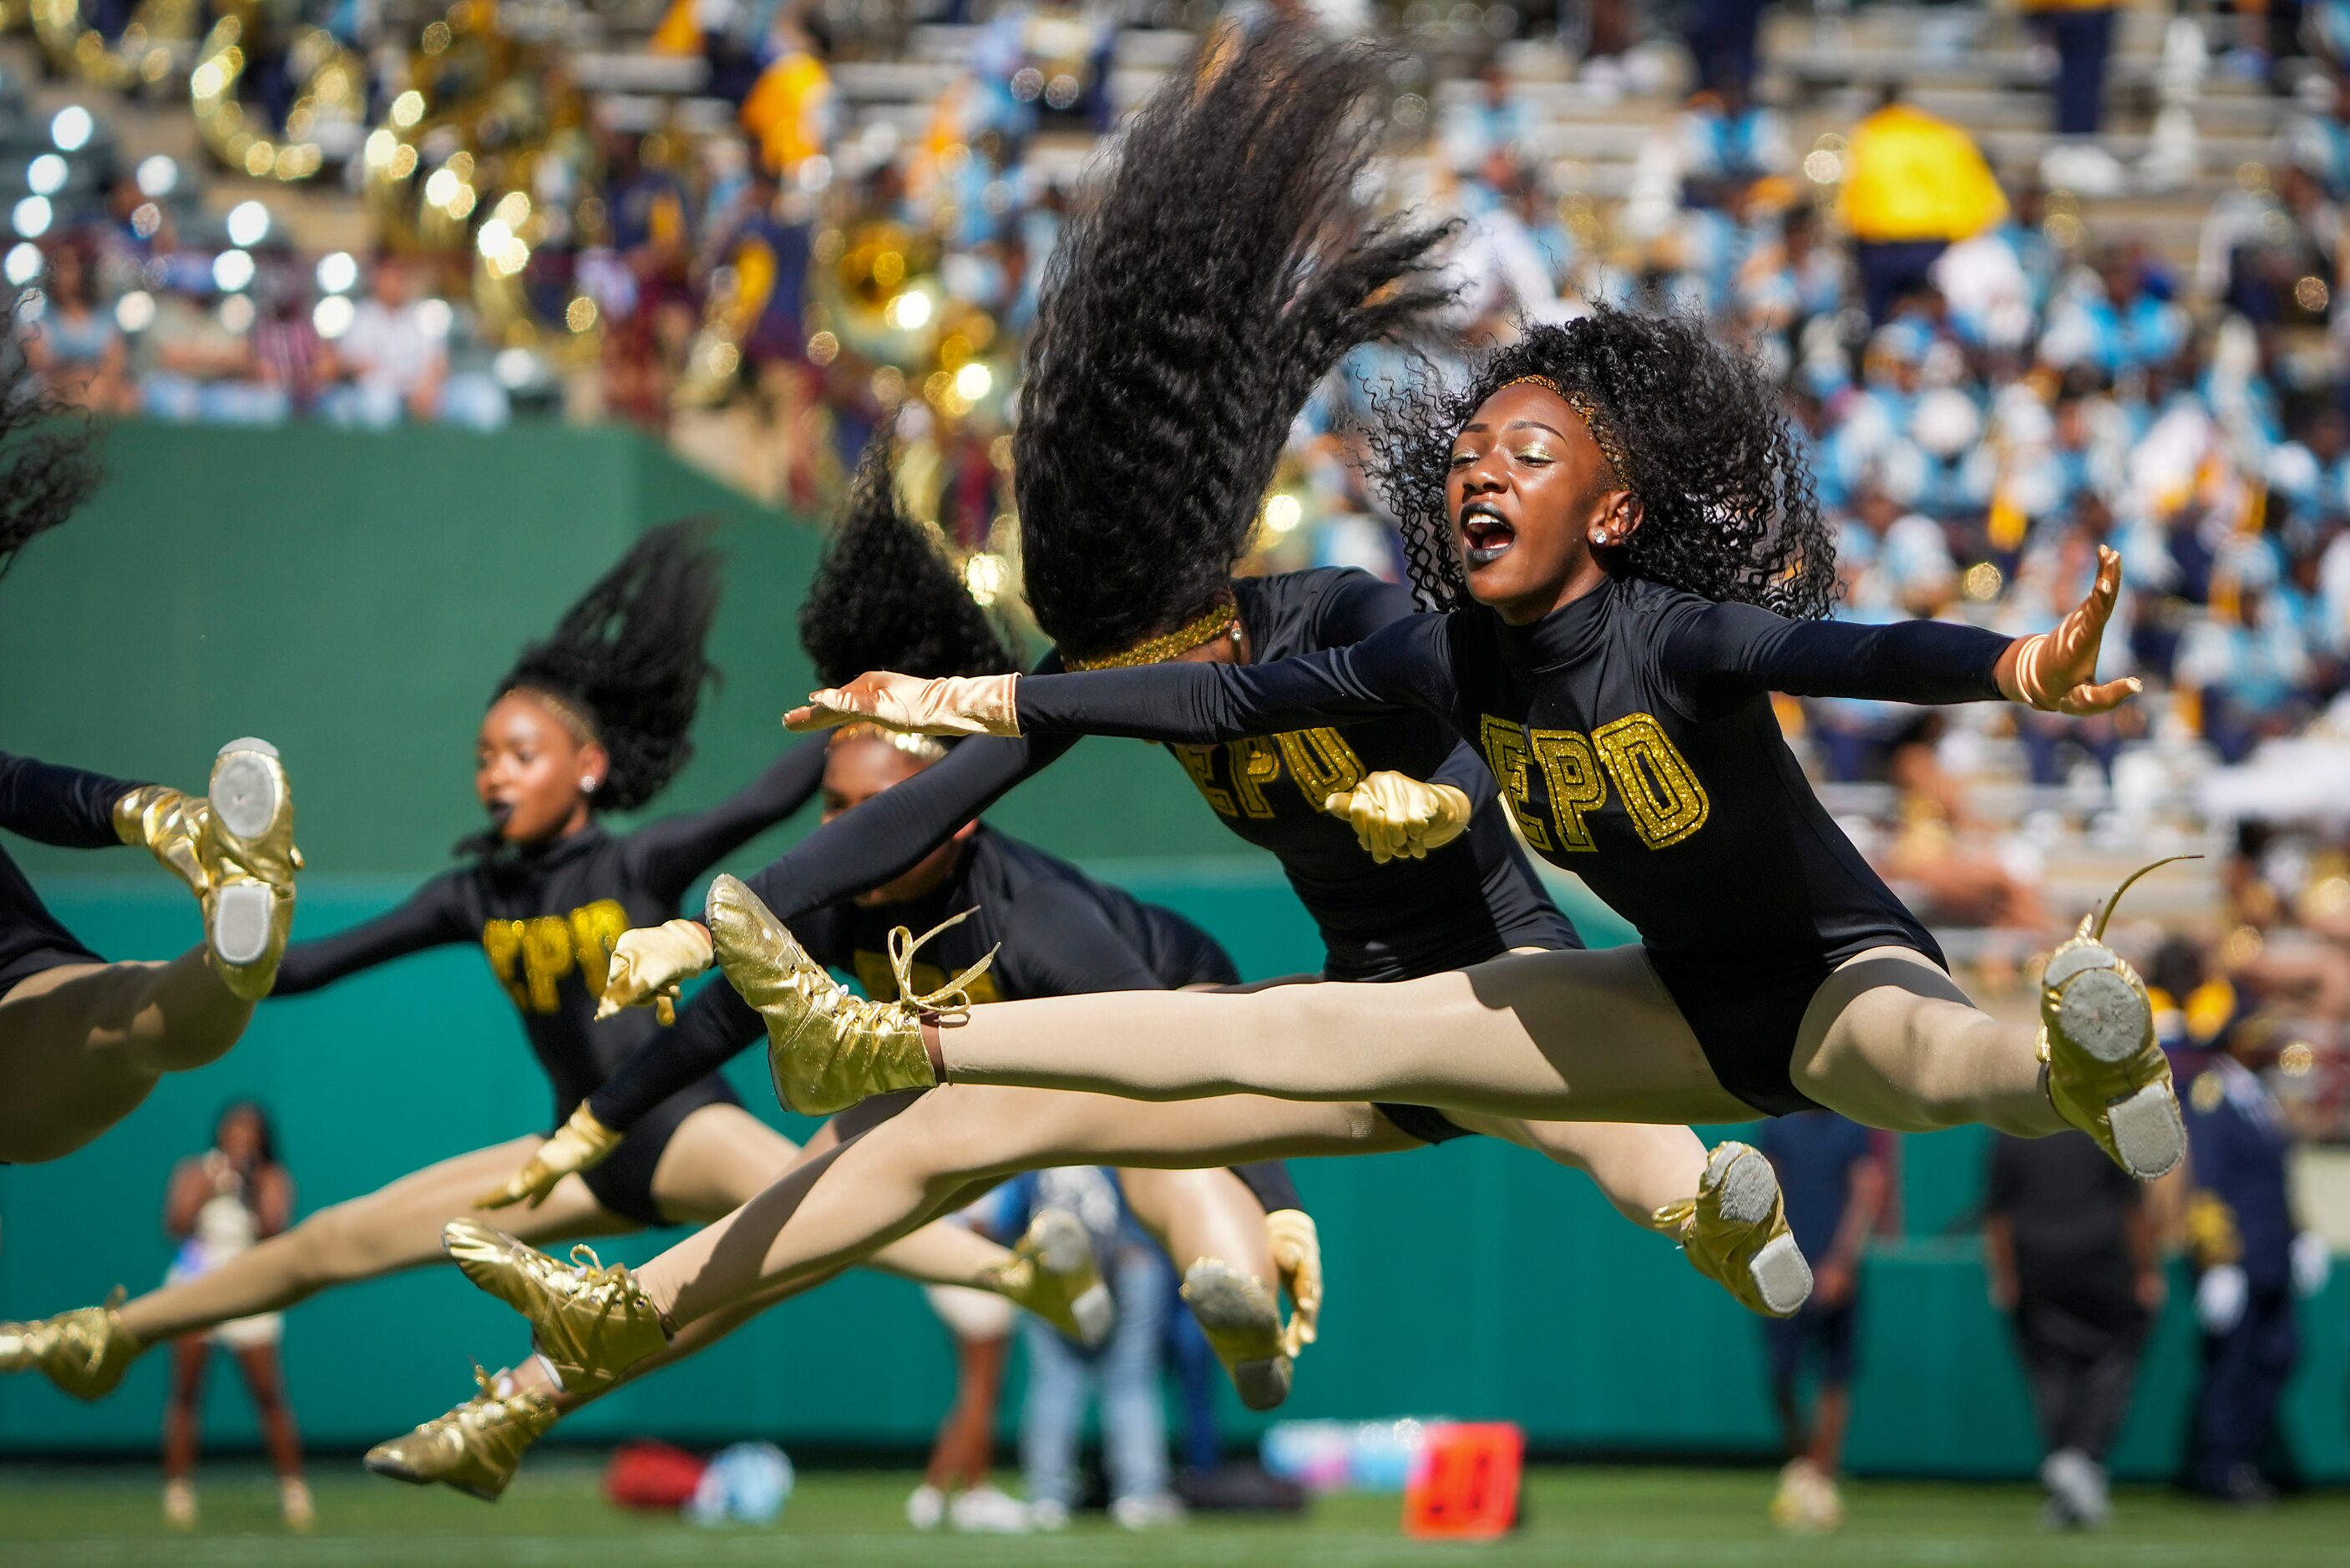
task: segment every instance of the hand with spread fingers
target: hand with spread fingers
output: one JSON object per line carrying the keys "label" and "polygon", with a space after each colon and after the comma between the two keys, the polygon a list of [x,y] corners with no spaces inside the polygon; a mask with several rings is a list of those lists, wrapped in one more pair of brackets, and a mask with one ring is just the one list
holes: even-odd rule
{"label": "hand with spread fingers", "polygon": [[1315,1223],[1308,1214],[1295,1209],[1274,1211],[1265,1216],[1272,1257],[1282,1285],[1291,1298],[1293,1308],[1290,1324],[1284,1331],[1285,1350],[1294,1356],[1316,1339],[1324,1291],[1322,1260]]}
{"label": "hand with spread fingers", "polygon": [[713,963],[713,948],[708,930],[698,922],[676,918],[657,928],[628,929],[615,941],[596,1015],[598,1022],[614,1016],[627,1007],[652,1005],[663,1025],[674,1023],[674,1010],[682,982],[706,971]]}
{"label": "hand with spread fingers", "polygon": [[1399,858],[1424,858],[1427,852],[1451,841],[1466,828],[1471,813],[1471,802],[1462,791],[1450,784],[1426,783],[1394,771],[1371,773],[1351,790],[1334,793],[1326,799],[1324,810],[1352,824],[1362,846],[1379,865]]}
{"label": "hand with spread fingers", "polygon": [[625,1136],[604,1126],[583,1102],[531,1158],[499,1186],[474,1199],[474,1207],[485,1210],[504,1208],[520,1201],[536,1210],[565,1177],[592,1168],[608,1158]]}
{"label": "hand with spread fingers", "polygon": [[2039,710],[2086,717],[2114,710],[2143,689],[2135,677],[2099,684],[2094,679],[2103,634],[2116,605],[2121,580],[2121,562],[2117,551],[2100,545],[2097,578],[2086,597],[2054,630],[2020,639],[2001,656],[1994,677],[2002,695]]}
{"label": "hand with spread fingers", "polygon": [[823,730],[860,722],[903,733],[951,736],[991,735],[1010,737],[1019,735],[1015,701],[1016,674],[927,680],[885,671],[863,673],[844,686],[812,691],[807,703],[786,713],[784,725],[794,732]]}

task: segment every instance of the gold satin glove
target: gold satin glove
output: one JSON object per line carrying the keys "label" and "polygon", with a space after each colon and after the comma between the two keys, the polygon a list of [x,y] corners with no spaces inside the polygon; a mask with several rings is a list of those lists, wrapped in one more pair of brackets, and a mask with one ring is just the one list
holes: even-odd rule
{"label": "gold satin glove", "polygon": [[1316,1226],[1311,1216],[1298,1210],[1284,1210],[1267,1214],[1266,1226],[1275,1271],[1293,1304],[1292,1318],[1283,1335],[1286,1353],[1294,1356],[1316,1339],[1324,1291],[1322,1260]]}
{"label": "gold satin glove", "polygon": [[656,928],[632,929],[622,933],[614,943],[596,1014],[597,1021],[609,1019],[626,1008],[652,1005],[661,1024],[672,1024],[682,982],[707,971],[714,961],[710,933],[698,922],[676,918]]}
{"label": "gold satin glove", "polygon": [[604,1126],[584,1101],[538,1150],[502,1184],[473,1199],[477,1209],[497,1209],[523,1202],[535,1210],[564,1177],[599,1165],[620,1145],[625,1135]]}
{"label": "gold satin glove", "polygon": [[210,880],[204,867],[201,846],[210,809],[208,801],[163,785],[149,784],[134,789],[117,801],[112,811],[113,826],[122,843],[148,848],[161,865],[181,879],[199,899],[210,891]]}
{"label": "gold satin glove", "polygon": [[2000,664],[1999,685],[2003,696],[2042,711],[2083,717],[2112,711],[2143,689],[2137,677],[2099,684],[2094,681],[2102,636],[2116,607],[2121,578],[2121,558],[2114,549],[2100,545],[2098,575],[2087,597],[2051,631],[2021,639]]}
{"label": "gold satin glove", "polygon": [[1450,784],[1426,783],[1390,770],[1372,773],[1351,790],[1330,794],[1324,805],[1325,812],[1350,822],[1362,846],[1380,865],[1398,858],[1424,858],[1427,852],[1450,842],[1466,829],[1472,809],[1464,792]]}
{"label": "gold satin glove", "polygon": [[1016,674],[927,680],[885,671],[864,673],[844,686],[812,691],[806,704],[785,714],[785,727],[797,732],[865,722],[897,732],[951,736],[988,735],[1012,737],[1020,734],[1015,704]]}

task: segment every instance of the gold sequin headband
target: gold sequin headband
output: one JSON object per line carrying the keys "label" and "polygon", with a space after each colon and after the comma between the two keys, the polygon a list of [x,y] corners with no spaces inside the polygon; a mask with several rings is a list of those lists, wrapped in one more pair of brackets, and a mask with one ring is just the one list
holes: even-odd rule
{"label": "gold sequin headband", "polygon": [[1567,403],[1582,420],[1607,465],[1618,489],[1632,490],[1628,476],[1630,466],[1627,453],[1602,416],[1596,401],[1584,393],[1566,389],[1550,377],[1528,373],[1503,384],[1504,388],[1523,383],[1538,385]]}
{"label": "gold sequin headband", "polygon": [[872,722],[859,722],[841,726],[834,731],[827,741],[828,749],[853,739],[868,739],[880,741],[911,756],[932,763],[941,760],[948,754],[943,742],[929,735],[907,733],[887,729]]}
{"label": "gold sequin headband", "polygon": [[1178,658],[1221,637],[1236,623],[1236,602],[1226,597],[1192,621],[1174,630],[1145,639],[1124,651],[1088,659],[1064,658],[1068,669],[1078,671],[1145,665]]}
{"label": "gold sequin headband", "polygon": [[519,685],[509,689],[503,696],[520,695],[536,703],[554,714],[578,744],[601,744],[596,726],[579,708],[551,692],[541,688]]}

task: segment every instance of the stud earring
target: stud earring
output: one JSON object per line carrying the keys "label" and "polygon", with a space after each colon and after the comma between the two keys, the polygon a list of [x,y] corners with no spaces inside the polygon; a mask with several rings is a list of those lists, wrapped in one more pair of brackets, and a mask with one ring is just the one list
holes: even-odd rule
{"label": "stud earring", "polygon": [[592,794],[598,786],[598,780],[592,776],[588,776],[581,779],[580,785],[582,792]]}

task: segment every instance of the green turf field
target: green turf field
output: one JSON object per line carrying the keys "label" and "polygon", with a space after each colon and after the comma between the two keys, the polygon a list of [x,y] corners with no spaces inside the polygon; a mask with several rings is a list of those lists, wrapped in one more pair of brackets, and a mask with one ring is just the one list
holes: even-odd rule
{"label": "green turf field", "polygon": [[1762,1518],[1773,1479],[1766,1472],[1599,1469],[1544,1469],[1531,1480],[1529,1529],[1499,1545],[1432,1547],[1401,1540],[1394,1498],[1329,1498],[1301,1521],[1204,1521],[1140,1538],[1087,1518],[1062,1535],[995,1538],[916,1535],[899,1512],[910,1476],[828,1472],[808,1476],[776,1527],[708,1531],[609,1508],[596,1493],[594,1468],[557,1458],[537,1465],[498,1506],[378,1482],[339,1462],[314,1475],[321,1527],[308,1538],[282,1532],[266,1476],[248,1467],[217,1467],[205,1477],[203,1528],[191,1537],[163,1531],[151,1471],[0,1468],[0,1565],[55,1568],[216,1563],[220,1568],[532,1565],[920,1564],[925,1568],[1204,1563],[1231,1568],[1461,1563],[1672,1568],[1680,1564],[1990,1564],[2003,1568],[2083,1564],[2336,1568],[2350,1560],[2350,1498],[2336,1493],[2246,1516],[2156,1492],[2124,1492],[2121,1523],[2101,1537],[2052,1537],[2035,1525],[2036,1495],[2029,1489],[1866,1482],[1849,1489],[1850,1525],[1836,1538],[1778,1538]]}

